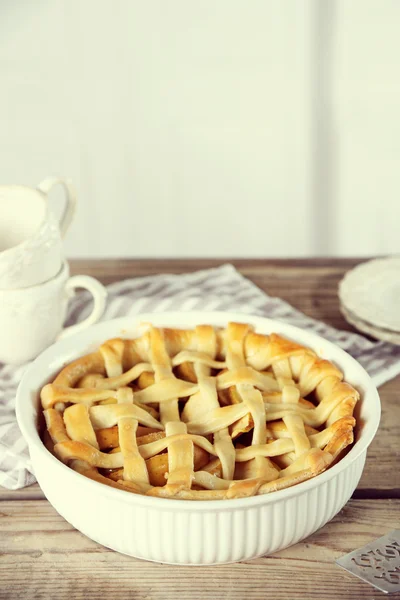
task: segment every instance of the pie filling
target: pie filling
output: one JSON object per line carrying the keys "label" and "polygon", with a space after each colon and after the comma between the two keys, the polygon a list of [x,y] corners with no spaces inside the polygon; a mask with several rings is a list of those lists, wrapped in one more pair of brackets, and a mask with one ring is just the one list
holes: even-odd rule
{"label": "pie filling", "polygon": [[318,475],[340,458],[343,450],[353,442],[353,430],[356,423],[352,413],[360,394],[344,380],[342,372],[329,361],[321,359],[311,350],[276,334],[264,335],[255,332],[250,325],[230,322],[225,329],[202,324],[191,330],[150,328],[137,339],[111,339],[101,345],[98,351],[80,358],[65,367],[52,382],[41,389],[41,401],[47,428],[42,438],[49,451],[77,472],[106,485],[138,494],[188,500],[208,500],[238,498],[268,493],[288,487]]}

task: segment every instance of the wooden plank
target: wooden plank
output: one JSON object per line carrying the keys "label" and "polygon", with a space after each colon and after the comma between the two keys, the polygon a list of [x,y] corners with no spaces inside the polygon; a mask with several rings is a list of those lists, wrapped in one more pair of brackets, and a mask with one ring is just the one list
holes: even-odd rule
{"label": "wooden plank", "polygon": [[141,260],[119,259],[113,260],[71,260],[71,272],[76,273],[87,274],[98,278],[106,284],[132,277],[138,277],[160,273],[185,273],[217,266],[228,263],[233,264],[238,270],[271,296],[278,296],[313,318],[322,320],[336,327],[348,330],[352,329],[340,314],[336,292],[338,283],[346,271],[362,260],[358,259],[301,259],[297,260],[283,259],[188,259],[145,259]]}
{"label": "wooden plank", "polygon": [[377,434],[368,451],[365,468],[356,493],[357,497],[395,497],[400,498],[400,471],[398,467],[400,456],[400,404],[399,400],[400,390],[400,375],[393,380],[382,386],[379,390],[382,408],[381,422]]}
{"label": "wooden plank", "polygon": [[[184,598],[201,599],[228,598],[232,600],[273,598],[277,600],[296,599],[370,599],[380,597],[378,592],[335,565],[334,559],[367,543],[397,527],[400,501],[386,500],[351,500],[334,520],[308,539],[275,555],[237,564],[195,568],[164,565],[137,560],[111,551],[90,540],[75,530],[45,501],[2,502],[0,514],[0,597],[9,600],[40,599],[76,600],[90,597],[97,598],[148,600]],[[390,597],[400,598],[399,594]]]}
{"label": "wooden plank", "polygon": [[41,489],[37,483],[30,486],[16,490],[9,490],[5,488],[0,486],[0,501],[4,501],[29,500],[39,500],[45,498],[45,497]]}

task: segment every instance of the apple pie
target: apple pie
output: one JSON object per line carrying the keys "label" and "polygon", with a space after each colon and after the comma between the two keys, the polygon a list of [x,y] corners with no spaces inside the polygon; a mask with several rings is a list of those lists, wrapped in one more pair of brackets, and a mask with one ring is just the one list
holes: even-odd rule
{"label": "apple pie", "polygon": [[353,442],[353,432],[356,422],[352,414],[360,394],[343,379],[343,374],[334,364],[317,356],[314,351],[276,334],[262,335],[244,323],[229,323],[225,329],[202,324],[190,330],[146,326],[145,333],[135,339],[111,339],[102,344],[97,351],[80,358],[65,367],[54,380],[41,389],[41,401],[46,425],[42,438],[49,451],[74,470],[91,479],[121,490],[157,497],[194,500],[232,499],[268,493],[288,487],[318,475],[340,458],[344,449]]}

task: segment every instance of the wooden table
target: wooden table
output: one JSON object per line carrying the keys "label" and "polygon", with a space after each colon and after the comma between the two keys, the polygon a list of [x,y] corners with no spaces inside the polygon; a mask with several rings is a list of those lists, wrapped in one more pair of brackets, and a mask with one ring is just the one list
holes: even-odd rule
{"label": "wooden table", "polygon": [[[17,491],[0,490],[0,599],[83,599],[87,598],[148,600],[169,598],[240,599],[344,599],[377,598],[385,596],[336,566],[334,559],[367,543],[399,526],[400,494],[399,446],[400,422],[400,376],[380,388],[382,403],[382,419],[379,431],[369,451],[365,471],[354,496],[333,521],[306,540],[274,555],[236,564],[211,567],[176,567],[137,560],[106,549],[82,535],[60,517],[44,497],[37,485]],[[354,260],[313,259],[309,260],[230,260],[247,277],[271,295],[280,296],[305,313],[339,328],[351,329],[340,315],[336,291],[338,282],[345,271],[358,262]],[[107,284],[125,278],[163,272],[181,273],[219,265],[228,261],[210,260],[113,260],[109,261],[72,261],[72,272],[94,275]]]}

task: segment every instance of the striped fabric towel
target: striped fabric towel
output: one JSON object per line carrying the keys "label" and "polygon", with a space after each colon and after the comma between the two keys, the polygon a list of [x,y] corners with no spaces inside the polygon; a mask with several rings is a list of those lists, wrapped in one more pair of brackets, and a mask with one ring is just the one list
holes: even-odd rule
{"label": "striped fabric towel", "polygon": [[[103,320],[149,312],[158,312],[172,310],[223,310],[258,315],[280,320],[314,332],[340,346],[356,358],[372,376],[376,384],[380,385],[400,373],[400,348],[384,342],[371,341],[358,334],[340,331],[306,316],[278,298],[270,297],[245,278],[232,265],[225,265],[218,268],[181,275],[159,275],[122,281],[108,286],[108,304]],[[35,480],[26,444],[16,422],[14,406],[16,388],[27,366],[23,365],[18,367],[0,364],[0,485],[10,489],[16,489],[32,484]],[[68,324],[72,324],[87,316],[90,310],[90,299],[84,293],[74,299],[70,307]]]}

